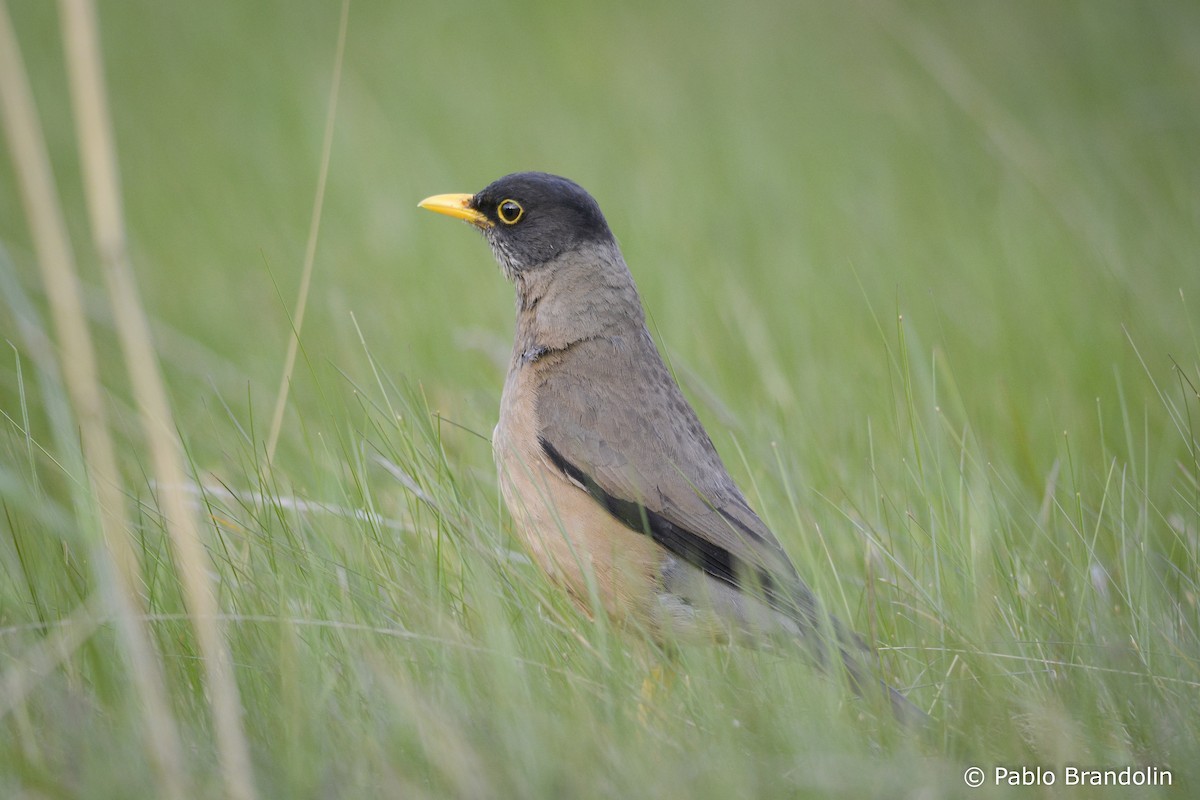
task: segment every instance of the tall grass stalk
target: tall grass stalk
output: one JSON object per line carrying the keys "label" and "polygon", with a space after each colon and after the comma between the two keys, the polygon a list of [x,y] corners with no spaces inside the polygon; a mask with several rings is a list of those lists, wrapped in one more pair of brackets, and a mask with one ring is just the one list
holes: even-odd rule
{"label": "tall grass stalk", "polygon": [[91,495],[76,497],[76,508],[85,526],[99,525],[104,544],[95,548],[100,580],[121,630],[133,680],[138,689],[145,726],[144,744],[154,764],[161,795],[174,800],[186,799],[184,757],[146,617],[147,611],[141,588],[139,562],[128,534],[130,527],[113,444],[109,431],[99,374],[76,275],[75,260],[55,188],[50,163],[6,3],[0,0],[0,98],[10,150],[60,348],[60,366],[77,420]]}
{"label": "tall grass stalk", "polygon": [[338,37],[326,117],[318,179],[312,209],[299,289],[294,310],[291,316],[291,333],[268,435],[266,453],[268,463],[273,462],[282,429],[309,296],[331,157],[337,106],[349,19],[350,0],[342,0]]}
{"label": "tall grass stalk", "polygon": [[127,249],[115,149],[107,103],[96,13],[92,0],[60,0],[63,34],[93,239],[101,263],[119,339],[140,414],[141,425],[159,487],[164,523],[175,550],[174,564],[181,580],[206,675],[225,787],[232,800],[253,800],[256,794],[248,747],[241,719],[242,709],[229,650],[217,620],[218,604],[210,576],[212,565],[201,539],[198,521],[183,492],[186,481],[182,446],[159,369],[149,325],[139,297]]}

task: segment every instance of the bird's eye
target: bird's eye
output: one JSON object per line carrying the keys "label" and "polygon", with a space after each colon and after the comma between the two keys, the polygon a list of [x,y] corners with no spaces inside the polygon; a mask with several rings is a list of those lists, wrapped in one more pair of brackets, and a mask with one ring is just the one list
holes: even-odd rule
{"label": "bird's eye", "polygon": [[522,218],[524,211],[523,207],[517,202],[511,199],[505,199],[497,206],[497,215],[502,222],[508,225],[512,225],[517,223]]}

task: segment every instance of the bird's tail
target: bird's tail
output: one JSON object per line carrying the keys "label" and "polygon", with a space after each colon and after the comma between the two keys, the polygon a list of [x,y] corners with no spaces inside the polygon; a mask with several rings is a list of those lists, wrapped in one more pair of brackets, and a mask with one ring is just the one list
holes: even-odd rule
{"label": "bird's tail", "polygon": [[876,689],[884,694],[896,719],[908,727],[921,727],[929,722],[929,715],[913,703],[901,692],[876,675],[866,662],[871,656],[872,651],[863,639],[835,618],[830,618],[838,643],[838,647],[845,670],[854,691],[861,697],[869,697]]}

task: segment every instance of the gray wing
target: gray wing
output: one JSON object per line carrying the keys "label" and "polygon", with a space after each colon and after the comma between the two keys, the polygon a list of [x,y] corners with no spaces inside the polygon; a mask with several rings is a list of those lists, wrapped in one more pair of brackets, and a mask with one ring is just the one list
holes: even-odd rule
{"label": "gray wing", "polygon": [[645,329],[628,337],[608,337],[585,340],[553,354],[539,378],[537,412],[542,450],[551,462],[630,528],[651,536],[664,548],[716,579],[742,590],[752,583],[775,608],[809,627],[815,624],[816,603],[774,536],[749,506],[727,472],[710,439],[659,356]]}

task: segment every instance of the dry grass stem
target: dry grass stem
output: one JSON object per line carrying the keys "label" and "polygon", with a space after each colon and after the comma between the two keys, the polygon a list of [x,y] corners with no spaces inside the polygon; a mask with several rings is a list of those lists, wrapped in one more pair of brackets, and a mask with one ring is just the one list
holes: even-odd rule
{"label": "dry grass stem", "polygon": [[241,719],[242,710],[228,647],[216,619],[218,604],[209,576],[210,562],[200,538],[199,526],[181,486],[186,482],[183,452],[153,346],[149,324],[140,300],[127,251],[111,122],[107,107],[95,9],[91,0],[64,0],[60,3],[67,61],[92,231],[109,295],[121,347],[126,361],[155,475],[159,482],[163,515],[204,664],[226,793],[236,800],[252,800],[256,795],[248,747]]}
{"label": "dry grass stem", "polygon": [[333,134],[348,24],[349,0],[343,0],[331,87],[324,133],[321,161],[305,253],[305,258],[296,305],[292,318],[292,330],[269,433],[266,455],[268,463],[272,463],[276,451],[295,365],[311,282],[331,154]]}
{"label": "dry grass stem", "polygon": [[169,798],[185,798],[182,748],[169,705],[160,664],[144,618],[146,610],[141,592],[138,560],[128,534],[129,526],[114,448],[109,432],[94,350],[87,325],[73,254],[55,185],[41,128],[6,4],[0,0],[0,100],[6,133],[44,287],[57,336],[65,386],[76,415],[96,513],[105,545],[97,551],[108,557],[101,560],[100,577],[109,594],[130,661],[132,678],[138,689],[145,726],[145,743],[156,769],[161,794]]}

